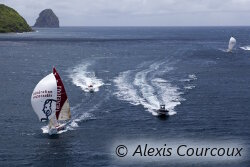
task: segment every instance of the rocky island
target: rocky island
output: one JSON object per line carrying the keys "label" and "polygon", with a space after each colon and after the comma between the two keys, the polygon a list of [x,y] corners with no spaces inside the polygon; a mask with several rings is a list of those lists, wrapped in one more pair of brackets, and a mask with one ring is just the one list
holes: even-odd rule
{"label": "rocky island", "polygon": [[59,28],[59,20],[57,16],[55,14],[51,9],[46,9],[44,10],[40,13],[38,18],[37,19],[35,24],[34,27],[42,27],[46,28],[44,27],[51,28]]}
{"label": "rocky island", "polygon": [[23,32],[28,32],[32,31],[31,27],[27,24],[26,20],[21,16],[13,9],[5,5],[1,4],[0,5],[0,33],[18,32],[20,33]]}

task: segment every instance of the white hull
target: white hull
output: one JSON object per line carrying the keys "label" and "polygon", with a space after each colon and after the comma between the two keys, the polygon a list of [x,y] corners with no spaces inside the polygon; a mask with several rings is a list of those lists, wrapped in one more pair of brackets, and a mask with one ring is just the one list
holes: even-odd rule
{"label": "white hull", "polygon": [[51,128],[50,130],[49,128],[48,134],[50,135],[54,135],[58,133],[58,130],[55,128]]}
{"label": "white hull", "polygon": [[62,124],[56,127],[51,128],[48,130],[48,134],[50,135],[54,135],[59,133],[60,131],[65,130],[65,124]]}

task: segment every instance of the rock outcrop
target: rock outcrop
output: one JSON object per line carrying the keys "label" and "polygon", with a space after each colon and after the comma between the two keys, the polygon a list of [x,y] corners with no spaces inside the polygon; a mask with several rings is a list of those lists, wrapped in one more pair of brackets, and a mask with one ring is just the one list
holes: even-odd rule
{"label": "rock outcrop", "polygon": [[35,24],[34,27],[42,27],[46,28],[44,27],[51,28],[59,28],[59,20],[58,18],[51,9],[46,9],[44,10],[40,13],[38,18],[37,19]]}
{"label": "rock outcrop", "polygon": [[32,31],[31,27],[27,24],[26,20],[21,16],[13,9],[5,5],[1,4],[0,5],[0,33],[18,32],[20,33],[23,32],[27,32]]}

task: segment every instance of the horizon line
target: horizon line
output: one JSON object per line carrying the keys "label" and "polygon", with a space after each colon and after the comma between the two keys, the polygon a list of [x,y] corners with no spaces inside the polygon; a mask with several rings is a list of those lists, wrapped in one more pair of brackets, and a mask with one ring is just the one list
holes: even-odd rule
{"label": "horizon line", "polygon": [[[70,27],[250,27],[250,25],[171,25],[167,26],[155,25],[150,26],[148,25],[138,25],[140,26],[134,25],[129,25],[123,26],[125,25],[116,26],[118,25],[112,26],[114,25],[109,26],[105,25],[83,25],[85,26],[79,25],[62,25],[64,26],[59,26],[59,28]],[[29,27],[36,28],[51,28],[49,27],[37,27],[31,26]]]}

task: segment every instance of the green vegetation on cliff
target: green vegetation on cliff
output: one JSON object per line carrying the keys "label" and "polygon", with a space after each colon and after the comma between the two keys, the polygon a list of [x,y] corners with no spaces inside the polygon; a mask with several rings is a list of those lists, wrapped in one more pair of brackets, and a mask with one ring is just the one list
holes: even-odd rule
{"label": "green vegetation on cliff", "polygon": [[2,4],[0,4],[0,33],[17,32],[27,32],[32,31],[31,27],[29,26],[23,17],[18,14],[15,10],[9,7]]}

